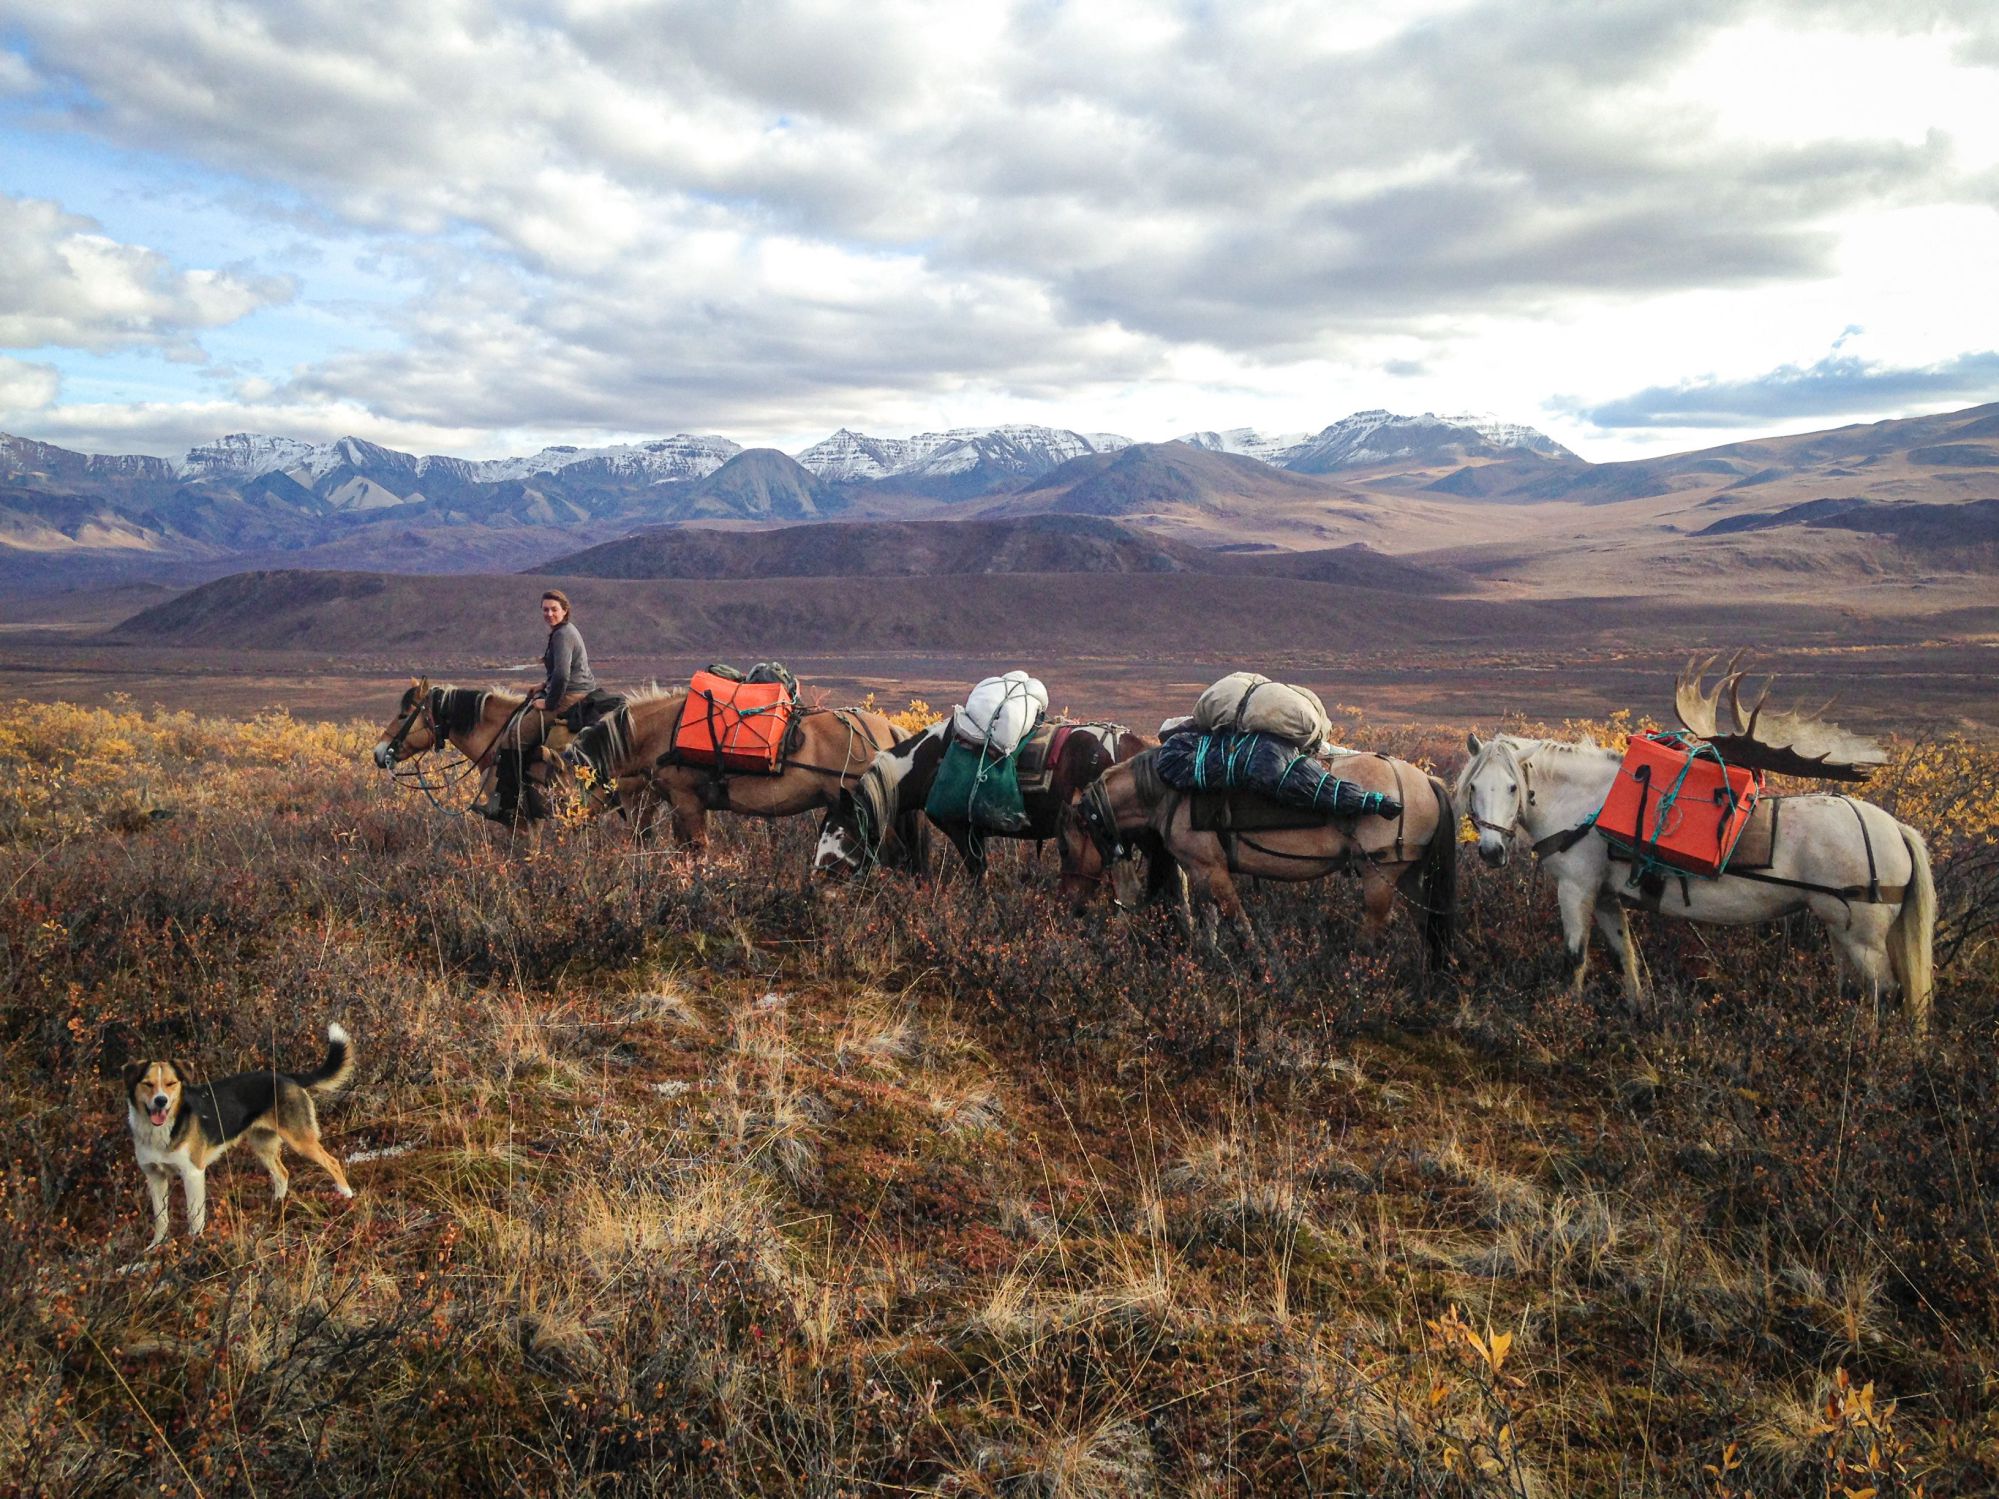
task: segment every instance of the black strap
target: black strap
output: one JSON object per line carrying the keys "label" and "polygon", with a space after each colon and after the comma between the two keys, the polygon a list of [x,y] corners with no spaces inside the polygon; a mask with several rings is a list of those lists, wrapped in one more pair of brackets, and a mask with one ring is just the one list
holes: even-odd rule
{"label": "black strap", "polygon": [[1858,804],[1850,797],[1841,797],[1854,812],[1860,825],[1868,866],[1868,889],[1870,901],[1877,903],[1881,902],[1881,896],[1875,857],[1865,819]]}
{"label": "black strap", "polygon": [[1568,851],[1579,843],[1595,829],[1596,819],[1594,815],[1589,819],[1571,828],[1542,838],[1532,845],[1532,852],[1537,858]]}

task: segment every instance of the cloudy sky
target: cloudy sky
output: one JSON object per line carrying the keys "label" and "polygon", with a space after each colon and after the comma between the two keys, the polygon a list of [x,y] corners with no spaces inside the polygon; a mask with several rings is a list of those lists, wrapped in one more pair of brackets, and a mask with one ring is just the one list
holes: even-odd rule
{"label": "cloudy sky", "polygon": [[1592,459],[1621,457],[1999,400],[1999,8],[1985,0],[1647,0],[1138,3],[678,0],[0,0],[0,429],[90,450],[171,453],[228,430],[367,437],[399,447],[482,456],[690,431],[797,449],[843,425],[884,435],[1022,420],[1157,440],[1197,427],[1312,431],[1356,409],[1486,411],[1541,427]]}

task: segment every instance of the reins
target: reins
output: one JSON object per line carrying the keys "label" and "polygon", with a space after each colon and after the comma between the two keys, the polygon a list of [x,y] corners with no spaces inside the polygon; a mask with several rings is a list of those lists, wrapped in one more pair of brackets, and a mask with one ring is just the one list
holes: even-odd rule
{"label": "reins", "polygon": [[[404,759],[391,759],[391,778],[398,787],[415,788],[441,813],[463,812],[470,809],[447,805],[439,793],[450,795],[469,776],[484,769],[503,739],[527,712],[529,704],[525,698],[497,728],[476,757],[452,742],[444,711],[445,693],[456,689],[431,687],[413,704],[388,742],[392,758],[399,751],[420,717],[433,736],[433,745]],[[432,755],[439,757],[435,767],[430,762]]]}

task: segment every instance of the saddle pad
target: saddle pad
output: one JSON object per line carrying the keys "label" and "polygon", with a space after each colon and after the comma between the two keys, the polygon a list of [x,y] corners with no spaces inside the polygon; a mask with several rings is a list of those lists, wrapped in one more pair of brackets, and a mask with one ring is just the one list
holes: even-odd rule
{"label": "saddle pad", "polygon": [[1051,787],[1055,770],[1069,736],[1076,726],[1068,724],[1043,723],[1031,732],[1022,743],[1016,756],[1015,765],[1020,790],[1024,793],[1048,791]]}
{"label": "saddle pad", "polygon": [[1350,822],[1350,818],[1331,816],[1294,806],[1288,806],[1252,792],[1184,792],[1190,811],[1190,826],[1196,832],[1248,832],[1304,829],[1322,827],[1334,822]]}
{"label": "saddle pad", "polygon": [[1726,866],[1729,871],[1770,869],[1774,861],[1773,854],[1780,807],[1785,797],[1768,797],[1758,800]]}

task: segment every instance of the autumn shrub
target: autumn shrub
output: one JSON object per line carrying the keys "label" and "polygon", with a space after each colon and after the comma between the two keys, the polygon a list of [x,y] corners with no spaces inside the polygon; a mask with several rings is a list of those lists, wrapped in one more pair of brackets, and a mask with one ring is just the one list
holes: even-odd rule
{"label": "autumn shrub", "polygon": [[[1052,898],[1053,850],[1007,845],[980,886],[954,872],[810,883],[810,825],[715,818],[707,857],[634,842],[614,817],[514,836],[397,791],[365,760],[371,729],[22,705],[0,743],[0,1226],[0,1493],[436,1492],[1690,1494],[1989,1493],[1999,1481],[1999,1313],[1991,1223],[1999,1138],[1989,1042],[1999,1018],[1991,867],[1999,750],[1967,740],[1900,746],[1874,794],[1930,839],[1947,920],[1930,1041],[1852,996],[1815,921],[1738,931],[1638,920],[1654,993],[1635,1013],[1607,965],[1572,991],[1546,886],[1527,869],[1463,864],[1458,952],[1428,973],[1406,914],[1368,944],[1350,884],[1262,885],[1247,898],[1282,980],[1234,941],[1189,943],[1168,911],[1102,902],[1080,921]],[[122,1062],[175,1054],[198,1076],[315,1059],[333,1017],[357,1035],[360,1080],[321,1115],[361,1194],[341,1205],[302,1167],[280,1208],[246,1156],[216,1168],[210,1234],[142,1257],[141,1190],[117,1101]],[[1343,709],[1341,738],[1455,771],[1461,730],[1385,728]],[[1628,733],[1622,719],[1558,732]]]}

